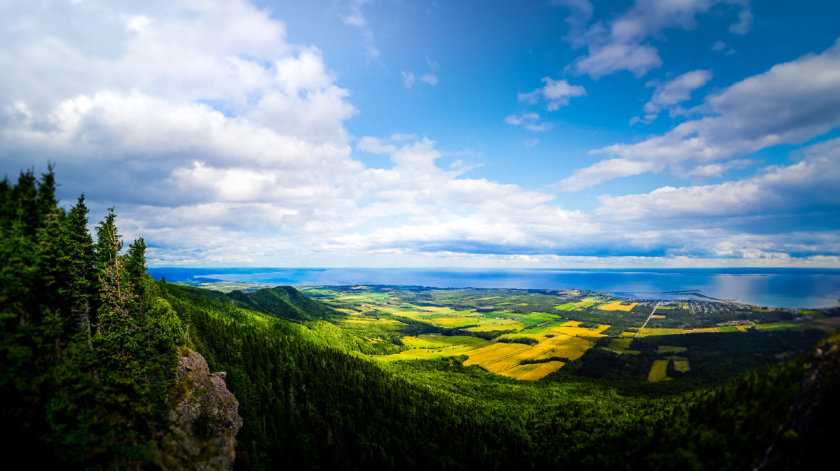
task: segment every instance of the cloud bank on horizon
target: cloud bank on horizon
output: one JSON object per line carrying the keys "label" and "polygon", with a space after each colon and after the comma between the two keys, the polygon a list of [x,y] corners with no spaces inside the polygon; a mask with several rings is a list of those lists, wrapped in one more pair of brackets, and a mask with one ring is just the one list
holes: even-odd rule
{"label": "cloud bank on horizon", "polygon": [[36,0],[0,5],[0,170],[13,179],[20,169],[44,170],[48,161],[55,163],[63,203],[69,205],[84,191],[95,218],[114,205],[125,236],[146,238],[151,265],[226,266],[518,266],[527,267],[778,266],[840,267],[840,27],[831,24],[840,7],[740,0],[636,1],[613,11],[585,0],[447,5],[362,0],[313,2],[303,9],[269,1],[224,0],[123,2]]}

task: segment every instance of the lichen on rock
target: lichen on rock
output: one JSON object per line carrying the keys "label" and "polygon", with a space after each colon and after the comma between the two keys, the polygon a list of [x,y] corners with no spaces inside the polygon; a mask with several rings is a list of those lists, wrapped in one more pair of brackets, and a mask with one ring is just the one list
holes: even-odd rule
{"label": "lichen on rock", "polygon": [[210,373],[206,360],[199,353],[190,351],[186,355],[179,357],[175,383],[169,391],[170,413],[171,425],[161,441],[159,462],[166,469],[215,470],[232,469],[235,457],[236,434],[244,422],[238,412],[238,402],[233,394],[226,388],[224,372]]}

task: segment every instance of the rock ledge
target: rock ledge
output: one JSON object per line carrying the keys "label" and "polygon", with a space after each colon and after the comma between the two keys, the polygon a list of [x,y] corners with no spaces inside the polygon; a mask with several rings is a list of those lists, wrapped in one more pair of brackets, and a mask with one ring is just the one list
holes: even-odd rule
{"label": "rock ledge", "polygon": [[218,470],[232,469],[236,453],[235,447],[236,443],[235,437],[244,422],[238,412],[238,402],[232,393],[228,390],[224,381],[226,374],[222,372],[210,373],[206,360],[199,353],[190,351],[187,356],[180,356],[177,369],[175,385],[169,390],[170,413],[171,427],[161,442],[160,462],[165,469]]}

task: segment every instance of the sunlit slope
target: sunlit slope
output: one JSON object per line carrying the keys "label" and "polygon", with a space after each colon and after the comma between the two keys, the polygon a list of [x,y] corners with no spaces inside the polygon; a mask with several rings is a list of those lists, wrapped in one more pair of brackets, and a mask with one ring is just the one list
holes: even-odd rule
{"label": "sunlit slope", "polygon": [[[387,362],[455,357],[463,358],[465,366],[475,366],[492,373],[520,380],[541,380],[559,371],[581,376],[608,377],[615,381],[659,382],[662,378],[679,379],[672,387],[690,388],[717,382],[765,364],[774,363],[802,353],[829,329],[834,311],[807,311],[807,316],[792,310],[760,308],[743,304],[705,301],[685,301],[625,300],[606,293],[578,290],[445,289],[389,286],[354,286],[350,287],[308,287],[302,292],[330,305],[339,314],[328,319],[345,330],[374,343],[381,354],[372,357]],[[677,345],[684,349],[692,347],[686,355],[663,356],[657,349],[661,345]],[[711,335],[708,340],[699,339],[696,334]],[[681,341],[669,340],[672,336],[681,336]],[[725,334],[734,333],[744,337],[736,338]]]}
{"label": "sunlit slope", "polygon": [[[470,353],[494,345],[527,350],[541,345],[443,334],[390,335],[412,329],[441,327],[402,317],[403,321],[389,318],[389,311],[372,309],[370,297],[355,298],[369,304],[363,309],[350,305],[336,317],[301,323],[288,322],[271,315],[244,309],[212,292],[165,285],[170,300],[189,327],[190,337],[216,370],[225,370],[231,390],[237,395],[245,425],[240,433],[238,465],[241,469],[292,468],[511,469],[752,469],[760,463],[789,409],[801,378],[802,362],[790,362],[738,377],[732,381],[687,395],[667,393],[679,380],[647,382],[653,360],[646,364],[642,384],[632,383],[593,381],[567,374],[538,381],[519,381],[510,378],[533,379],[562,361],[555,360],[511,366],[508,377],[463,364]],[[665,376],[704,339],[720,337],[762,340],[764,333],[694,334],[621,340],[616,347],[641,348],[640,354],[618,354],[594,345],[570,365],[579,367],[592,351],[635,360],[652,354],[665,365]],[[376,361],[392,355],[363,355],[361,345],[391,344],[406,353],[438,350],[426,359]],[[587,327],[567,320],[564,335],[610,345],[615,338],[607,336],[604,325]],[[377,300],[394,312],[410,308],[404,302],[390,298]],[[546,318],[545,341],[559,337],[555,318]],[[368,333],[368,339],[349,332]]]}

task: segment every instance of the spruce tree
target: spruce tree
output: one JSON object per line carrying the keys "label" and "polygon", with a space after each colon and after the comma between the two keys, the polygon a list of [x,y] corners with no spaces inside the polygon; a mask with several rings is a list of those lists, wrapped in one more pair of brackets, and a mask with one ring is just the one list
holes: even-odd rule
{"label": "spruce tree", "polygon": [[131,300],[133,296],[128,286],[122,286],[125,277],[123,261],[119,254],[123,246],[123,241],[117,230],[115,223],[116,215],[113,207],[108,209],[107,217],[97,225],[97,266],[99,274],[99,297],[100,302],[97,315],[98,319],[97,332],[103,334],[103,337],[121,344],[124,336],[131,327],[127,305]]}
{"label": "spruce tree", "polygon": [[145,291],[143,280],[146,275],[145,254],[146,246],[143,237],[137,239],[132,243],[123,258],[125,279],[123,281],[123,285],[130,285],[137,297],[136,302],[140,304],[135,309],[144,310],[146,306]]}
{"label": "spruce tree", "polygon": [[62,321],[69,328],[70,309],[66,309],[66,298],[69,282],[67,275],[70,261],[68,252],[69,248],[62,223],[64,218],[64,210],[58,207],[58,201],[56,197],[56,184],[53,166],[49,165],[48,172],[42,174],[38,186],[36,202],[36,207],[38,219],[35,234],[36,249],[35,253],[38,275],[33,286],[35,300],[51,311],[56,311],[64,314]]}
{"label": "spruce tree", "polygon": [[37,197],[36,180],[32,170],[28,170],[20,173],[17,183],[12,190],[13,208],[14,228],[20,237],[33,237],[38,226],[39,218]]}
{"label": "spruce tree", "polygon": [[0,230],[6,227],[11,219],[14,212],[11,202],[12,202],[12,187],[6,175],[0,183]]}
{"label": "spruce tree", "polygon": [[89,468],[134,468],[154,461],[155,440],[167,424],[166,392],[173,382],[177,347],[185,342],[182,327],[174,311],[145,272],[145,242],[138,238],[121,257],[122,241],[115,224],[116,215],[112,207],[96,229],[96,244],[87,229],[88,212],[83,195],[67,214],[58,206],[54,171],[51,165],[37,182],[32,171],[23,172],[14,186],[6,179],[0,182],[0,383],[0,424],[0,442],[31,460],[34,467],[57,468],[61,464]]}
{"label": "spruce tree", "polygon": [[94,250],[93,240],[87,229],[88,219],[88,209],[85,204],[85,196],[81,195],[76,204],[70,211],[65,223],[69,250],[69,291],[68,296],[73,322],[78,331],[83,332],[88,340],[91,334],[91,325],[96,323],[95,313],[97,308],[98,292],[98,277],[96,271],[96,254]]}

